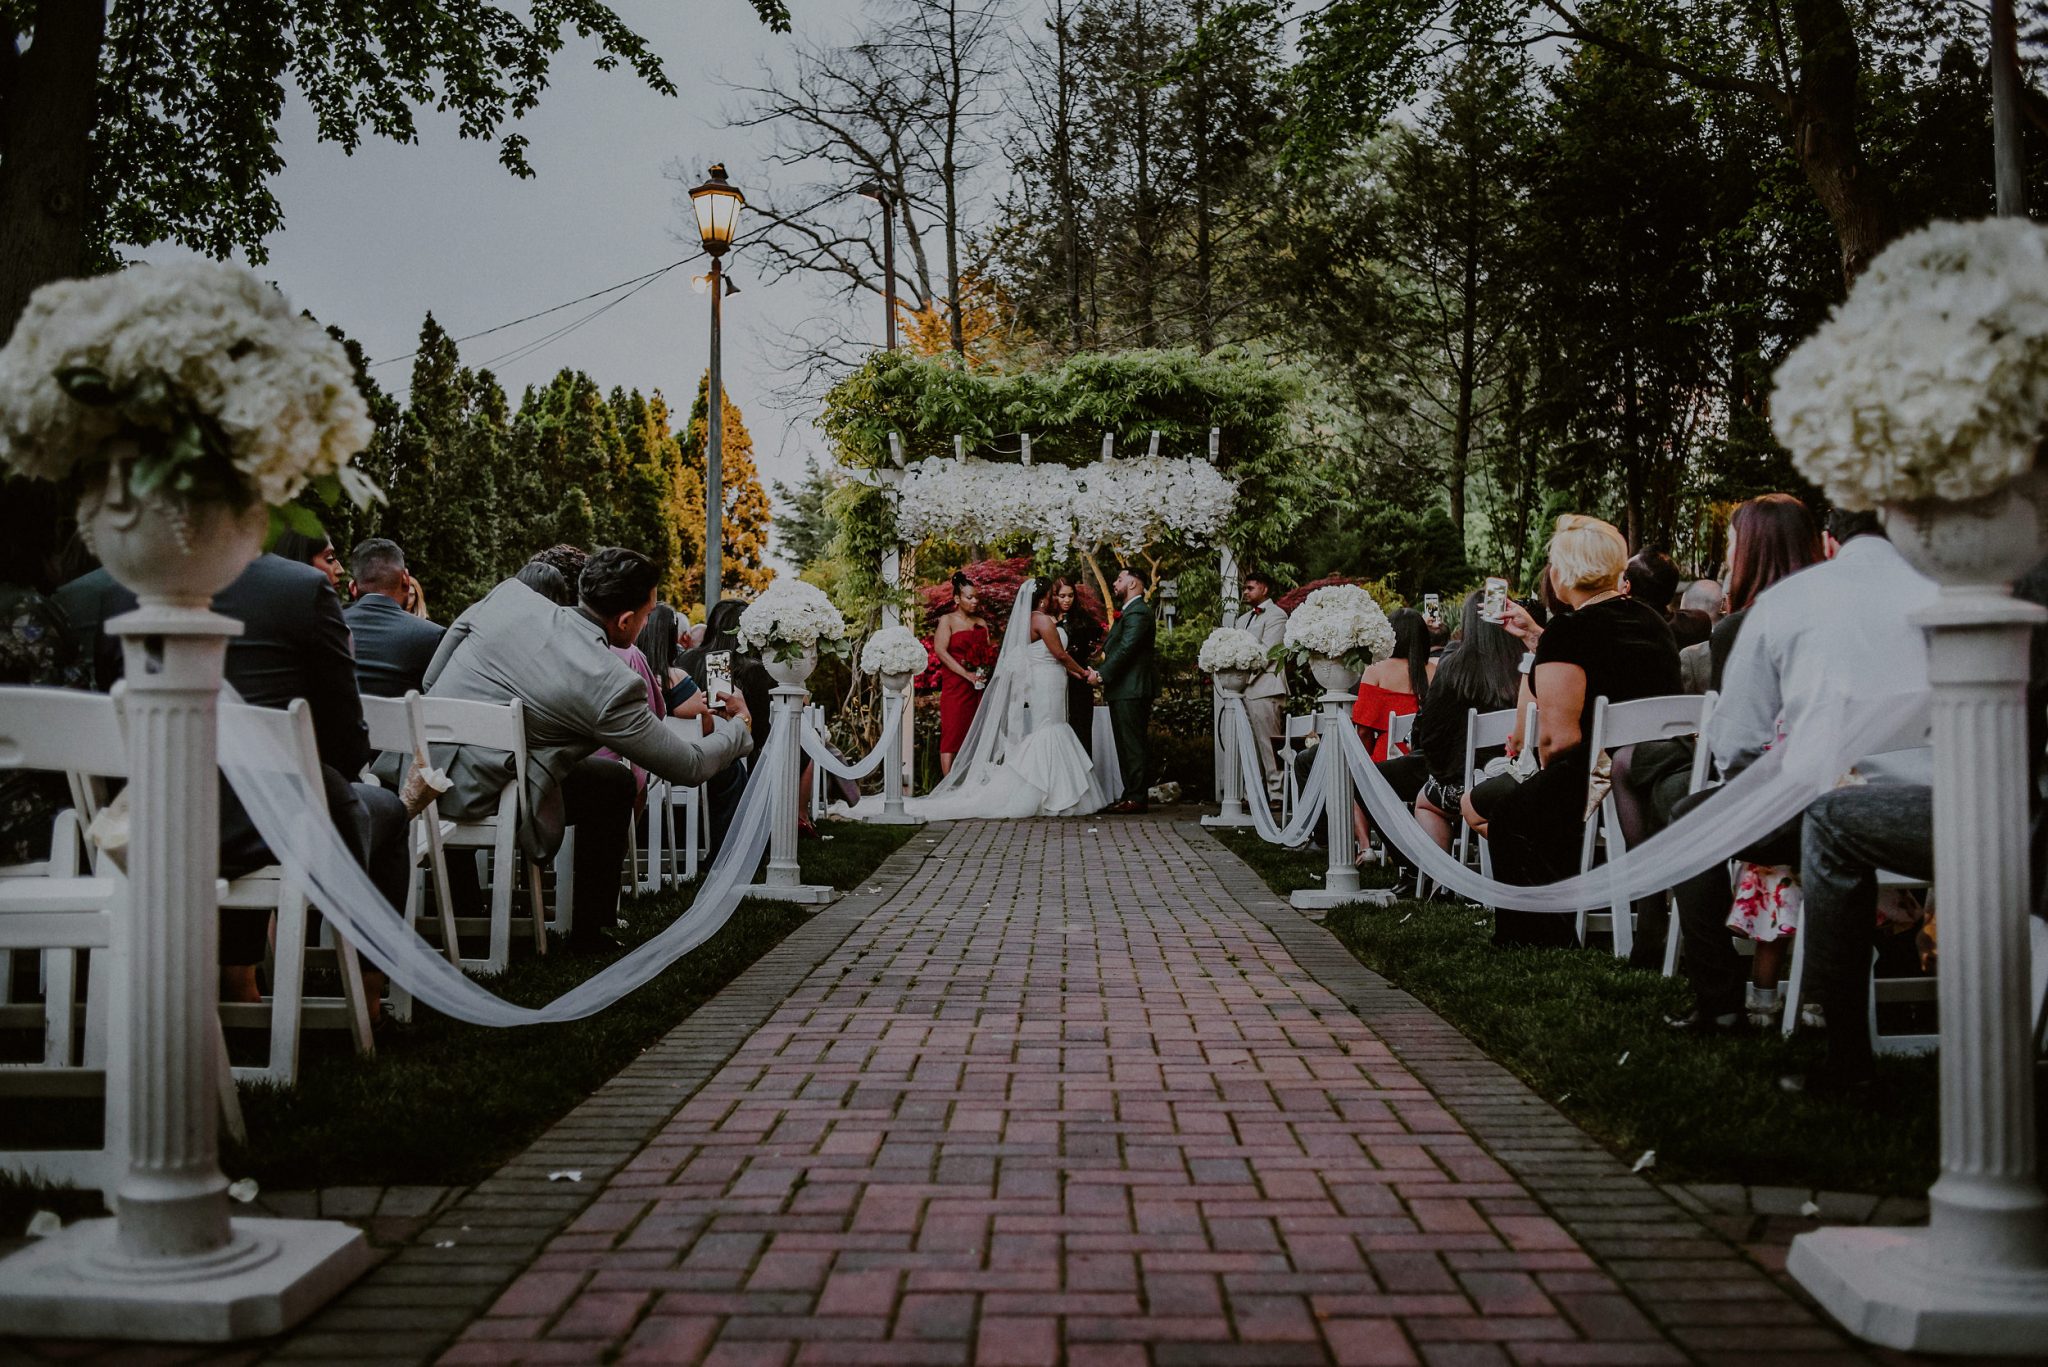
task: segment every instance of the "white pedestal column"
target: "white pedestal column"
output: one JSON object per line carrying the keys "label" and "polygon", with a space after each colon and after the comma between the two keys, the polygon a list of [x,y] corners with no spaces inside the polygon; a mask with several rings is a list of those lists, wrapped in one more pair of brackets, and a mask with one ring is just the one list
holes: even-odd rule
{"label": "white pedestal column", "polygon": [[2048,613],[1992,590],[1950,590],[1916,618],[1928,630],[1933,706],[1935,859],[1940,919],[1941,1175],[1929,1193],[1930,1223],[1926,1229],[1834,1228],[1801,1235],[1792,1245],[1787,1269],[1848,1331],[1877,1344],[1921,1352],[2032,1356],[2048,1350],[2048,1204],[2037,1171],[2029,981],[2027,812],[2024,696],[2030,632]]}
{"label": "white pedestal column", "polygon": [[127,966],[126,1105],[130,1119],[128,1172],[119,1186],[116,1217],[77,1224],[0,1262],[0,1323],[9,1333],[209,1342],[276,1334],[301,1321],[371,1265],[362,1233],[338,1222],[230,1218],[226,1180],[218,1166],[216,1064],[218,809],[216,708],[225,643],[241,626],[204,608],[156,601],[107,624],[124,641],[131,836],[125,929]]}
{"label": "white pedestal column", "polygon": [[[1238,714],[1243,702],[1243,690],[1225,688],[1219,679],[1216,685],[1221,701],[1216,714],[1216,738],[1221,757],[1217,767],[1219,810],[1216,814],[1202,817],[1201,824],[1211,828],[1239,828],[1253,826],[1255,821],[1245,806],[1241,763],[1238,756]],[[1252,800],[1264,800],[1263,792]]]}
{"label": "white pedestal column", "polygon": [[[905,811],[903,773],[903,747],[893,742],[883,758],[883,812],[876,820],[878,824],[919,824],[918,818],[911,816]],[[909,675],[898,678],[885,677],[882,682],[885,712],[884,730],[900,716],[906,733],[911,722],[907,714]]]}
{"label": "white pedestal column", "polygon": [[771,691],[773,720],[765,777],[774,778],[783,797],[773,805],[769,859],[762,883],[750,886],[746,896],[759,900],[772,900],[808,905],[825,905],[836,899],[839,893],[831,886],[803,884],[798,856],[798,814],[795,796],[799,791],[801,778],[801,732],[803,711],[809,695],[803,687],[781,682]]}
{"label": "white pedestal column", "polygon": [[1391,890],[1361,890],[1355,858],[1355,839],[1351,823],[1352,787],[1348,766],[1342,761],[1341,741],[1342,729],[1351,725],[1350,714],[1356,700],[1355,694],[1333,691],[1320,695],[1319,744],[1328,747],[1329,762],[1325,766],[1328,861],[1323,888],[1297,890],[1289,900],[1296,909],[1316,911],[1363,903],[1390,905],[1395,898]]}

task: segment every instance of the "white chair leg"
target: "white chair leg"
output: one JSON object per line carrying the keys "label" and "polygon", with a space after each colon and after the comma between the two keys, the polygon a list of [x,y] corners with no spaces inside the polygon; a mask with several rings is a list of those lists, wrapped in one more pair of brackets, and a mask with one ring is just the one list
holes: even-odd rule
{"label": "white chair leg", "polygon": [[374,1037],[369,1016],[367,986],[363,979],[360,960],[353,946],[338,932],[333,932],[332,937],[341,985],[342,998],[347,1011],[350,1031],[358,1054],[365,1057],[375,1057]]}
{"label": "white chair leg", "polygon": [[1802,994],[1806,939],[1803,929],[1794,934],[1789,967],[1784,983],[1783,1014],[1781,1032],[1786,1037],[1793,1036],[1798,1023],[1800,1003]]}
{"label": "white chair leg", "polygon": [[83,951],[68,948],[44,950],[43,955],[44,997],[44,1064],[51,1067],[71,1067],[75,1056],[76,1028],[74,1013],[79,964]]}
{"label": "white chair leg", "polygon": [[[220,1103],[223,1131],[236,1142],[246,1146],[248,1139],[245,1120],[239,1099],[239,1091],[228,1053],[224,1032],[216,1015],[214,1035],[216,1086]],[[108,1081],[107,1111],[109,1119],[106,1128],[110,1149],[115,1139],[113,1117],[115,1108],[114,1083],[110,1073]]]}
{"label": "white chair leg", "polygon": [[288,1087],[295,1085],[302,1016],[309,912],[305,898],[292,889],[284,895],[276,914],[277,931],[273,953],[273,980],[268,1063],[257,1075],[277,1085]]}
{"label": "white chair leg", "polygon": [[515,833],[501,822],[491,854],[491,891],[489,936],[487,956],[482,966],[486,973],[502,973],[509,964],[511,912],[520,864],[514,852]]}
{"label": "white chair leg", "polygon": [[[525,861],[524,865],[527,875],[531,924],[536,953],[544,956],[548,949],[548,925],[545,908],[540,865],[532,861]],[[568,915],[564,912],[564,934],[567,935]]]}
{"label": "white chair leg", "polygon": [[1681,926],[1675,896],[1667,894],[1667,905],[1668,909],[1666,941],[1663,956],[1662,975],[1667,978],[1673,977],[1676,971],[1681,943]]}
{"label": "white chair leg", "polygon": [[553,861],[555,876],[555,912],[554,929],[566,939],[573,928],[573,911],[575,895],[575,854],[576,828],[572,825],[566,829],[562,844]]}

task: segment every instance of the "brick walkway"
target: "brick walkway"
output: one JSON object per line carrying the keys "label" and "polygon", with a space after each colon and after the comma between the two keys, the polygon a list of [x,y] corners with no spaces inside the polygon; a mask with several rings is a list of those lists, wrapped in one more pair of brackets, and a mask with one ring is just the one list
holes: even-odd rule
{"label": "brick walkway", "polygon": [[1161,820],[960,825],[843,939],[440,1358],[449,1363],[609,1360],[672,1363],[1288,1364],[1825,1363],[1865,1360],[1732,1246],[1613,1159],[1428,1013],[1276,901],[1208,838]]}

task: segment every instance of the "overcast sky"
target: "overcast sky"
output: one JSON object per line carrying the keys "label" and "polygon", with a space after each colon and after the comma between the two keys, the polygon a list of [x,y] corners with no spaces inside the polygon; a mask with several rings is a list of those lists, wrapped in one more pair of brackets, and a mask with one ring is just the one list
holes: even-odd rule
{"label": "overcast sky", "polygon": [[[287,225],[269,240],[269,262],[260,267],[294,302],[359,340],[373,361],[413,351],[423,314],[430,309],[453,336],[462,337],[654,270],[700,249],[666,169],[679,161],[699,180],[709,163],[723,159],[736,186],[759,182],[765,132],[724,128],[723,114],[736,100],[717,81],[751,78],[762,59],[781,64],[794,38],[769,33],[746,0],[617,0],[614,7],[660,56],[680,96],[659,97],[624,68],[606,74],[590,66],[593,46],[570,38],[537,110],[513,127],[529,137],[534,179],[518,180],[501,168],[490,145],[458,139],[452,120],[424,112],[417,146],[369,138],[353,157],[317,140],[305,106],[294,99],[282,121],[280,150],[288,168],[273,182]],[[677,407],[687,406],[708,356],[708,300],[690,287],[699,264],[672,272],[580,328],[526,356],[493,365],[511,396],[569,366],[584,369],[603,385],[663,389]],[[764,285],[750,277],[741,252],[733,270],[742,292],[726,302],[724,381],[747,421],[764,481],[795,479],[807,454],[824,452],[807,415],[781,416],[767,402],[777,385],[767,330],[798,325],[821,306],[799,281]],[[830,41],[852,32],[860,0],[791,0],[798,35]],[[461,347],[466,364],[489,362],[590,311],[588,304]],[[410,364],[398,361],[373,372],[388,390],[404,390]],[[879,345],[882,319],[876,306],[872,323]]]}

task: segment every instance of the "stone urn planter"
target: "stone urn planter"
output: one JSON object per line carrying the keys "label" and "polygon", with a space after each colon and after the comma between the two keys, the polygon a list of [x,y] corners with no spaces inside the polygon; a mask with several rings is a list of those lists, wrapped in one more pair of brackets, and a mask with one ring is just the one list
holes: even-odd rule
{"label": "stone urn planter", "polygon": [[88,544],[116,580],[134,590],[141,601],[204,608],[259,555],[268,525],[268,511],[260,502],[244,505],[190,500],[163,489],[137,496],[129,485],[136,449],[131,442],[112,443],[102,477],[89,484],[80,499],[77,517]]}
{"label": "stone urn planter", "polygon": [[881,686],[888,694],[900,694],[909,687],[913,674],[909,671],[884,671],[878,675]]}
{"label": "stone urn planter", "polygon": [[1355,693],[1362,673],[1343,660],[1331,657],[1317,656],[1310,660],[1310,673],[1326,693]]}
{"label": "stone urn planter", "polygon": [[1223,692],[1233,694],[1242,694],[1255,677],[1253,671],[1238,669],[1220,669],[1215,671],[1213,676],[1217,685]]}
{"label": "stone urn planter", "polygon": [[2048,548],[2048,471],[2037,466],[1995,494],[1963,502],[1925,500],[1887,505],[1880,511],[1888,536],[1908,562],[1948,590],[1966,586],[2005,585],[2026,571]]}
{"label": "stone urn planter", "polygon": [[817,663],[817,648],[813,645],[804,649],[800,655],[780,660],[771,656],[764,657],[764,665],[777,684],[785,687],[804,688]]}

